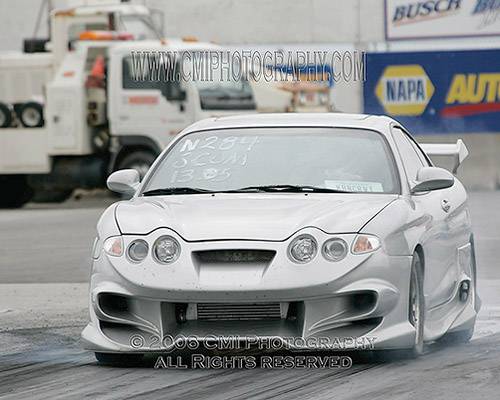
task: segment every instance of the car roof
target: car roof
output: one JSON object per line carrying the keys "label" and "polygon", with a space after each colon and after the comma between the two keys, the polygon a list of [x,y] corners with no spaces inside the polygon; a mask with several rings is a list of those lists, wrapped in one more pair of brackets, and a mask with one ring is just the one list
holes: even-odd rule
{"label": "car roof", "polygon": [[332,113],[261,113],[259,114],[248,114],[220,117],[210,118],[199,121],[191,125],[183,131],[186,133],[202,130],[237,128],[266,127],[297,127],[304,126],[360,128],[373,129],[385,133],[390,123],[398,123],[387,116],[382,116],[362,114]]}

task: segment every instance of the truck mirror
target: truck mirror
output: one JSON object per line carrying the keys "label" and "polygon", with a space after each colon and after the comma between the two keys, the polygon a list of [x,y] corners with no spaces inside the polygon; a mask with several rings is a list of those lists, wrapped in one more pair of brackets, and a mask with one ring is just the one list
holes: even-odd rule
{"label": "truck mirror", "polygon": [[187,94],[185,90],[184,89],[180,89],[179,91],[177,100],[182,102],[186,100],[187,96]]}

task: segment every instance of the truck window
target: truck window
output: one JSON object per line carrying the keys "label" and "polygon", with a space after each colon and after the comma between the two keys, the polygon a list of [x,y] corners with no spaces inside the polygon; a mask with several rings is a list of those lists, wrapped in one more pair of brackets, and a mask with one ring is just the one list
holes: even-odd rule
{"label": "truck window", "polygon": [[194,81],[199,93],[201,108],[205,110],[229,109],[240,110],[248,110],[255,109],[256,105],[253,96],[253,92],[250,85],[246,79],[242,79],[238,81],[231,80],[207,81]]}
{"label": "truck window", "polygon": [[104,31],[109,30],[108,22],[81,22],[79,23],[73,23],[68,29],[68,39],[70,43],[79,40],[79,36],[82,32],[89,31]]}
{"label": "truck window", "polygon": [[[204,110],[252,110],[256,109],[256,105],[252,89],[246,77],[242,72],[246,68],[240,63],[234,64],[238,60],[232,59],[233,65],[229,65],[227,69],[220,66],[217,68],[210,68],[210,73],[200,70],[196,73],[192,73],[193,82],[196,87],[199,94],[201,108]],[[204,51],[192,51],[191,59],[200,65],[211,65],[210,54]],[[188,67],[193,68],[195,64],[192,64]]]}
{"label": "truck window", "polygon": [[122,59],[122,88],[130,90],[159,90],[168,101],[180,101],[184,100],[185,94],[184,90],[182,88],[179,80],[157,81],[148,79],[140,80],[136,79],[132,65],[132,56],[127,56]]}
{"label": "truck window", "polygon": [[121,25],[120,28],[124,31],[130,33],[134,35],[135,40],[154,40],[160,38],[160,34],[156,31],[152,22],[149,18],[145,16],[133,15],[120,15],[120,21]]}

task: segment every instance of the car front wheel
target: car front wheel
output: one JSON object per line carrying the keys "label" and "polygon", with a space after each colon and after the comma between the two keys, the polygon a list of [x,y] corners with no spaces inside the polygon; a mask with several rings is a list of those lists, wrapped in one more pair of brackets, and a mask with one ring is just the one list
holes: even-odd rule
{"label": "car front wheel", "polygon": [[409,305],[408,316],[410,324],[415,327],[415,342],[413,347],[410,351],[410,356],[417,357],[423,353],[424,349],[424,342],[423,338],[424,332],[425,305],[423,287],[423,281],[422,260],[416,251],[413,256],[411,269],[409,295]]}

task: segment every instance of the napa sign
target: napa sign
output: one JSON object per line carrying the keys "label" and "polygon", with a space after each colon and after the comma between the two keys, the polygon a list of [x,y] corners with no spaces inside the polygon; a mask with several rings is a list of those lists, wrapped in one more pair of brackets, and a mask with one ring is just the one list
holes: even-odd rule
{"label": "napa sign", "polygon": [[389,66],[385,68],[377,84],[375,91],[377,97],[388,114],[395,115],[421,115],[424,111],[428,103],[434,92],[434,87],[431,82],[424,69],[419,65],[401,65],[397,66]]}
{"label": "napa sign", "polygon": [[367,80],[364,84],[363,93],[364,112],[389,115],[399,120],[415,133],[425,133],[500,132],[500,50],[480,50],[476,51],[451,51],[404,53],[367,53]]}

